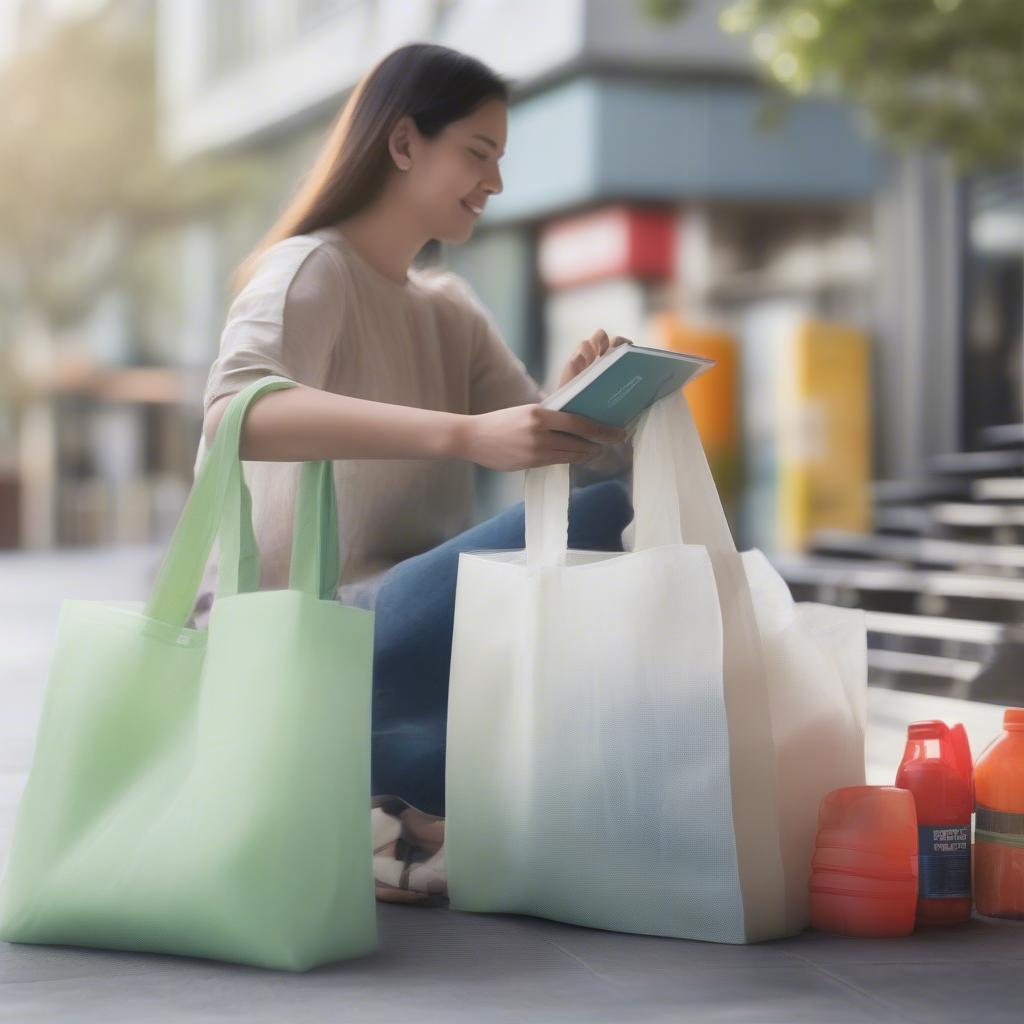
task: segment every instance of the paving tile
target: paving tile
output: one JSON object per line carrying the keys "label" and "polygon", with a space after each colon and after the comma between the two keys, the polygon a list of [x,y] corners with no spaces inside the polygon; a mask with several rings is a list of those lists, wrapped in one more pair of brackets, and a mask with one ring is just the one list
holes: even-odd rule
{"label": "paving tile", "polygon": [[527,916],[462,914],[463,917],[501,917],[561,947],[599,971],[618,968],[637,971],[655,976],[663,972],[672,972],[682,964],[712,967],[802,967],[807,961],[788,953],[787,940],[744,945],[718,943],[663,937],[637,935],[582,927]]}
{"label": "paving tile", "polygon": [[850,983],[895,1008],[915,1022],[925,1024],[974,1018],[987,1024],[1019,1024],[1024,1013],[1024,971],[1019,963],[1007,960],[971,961],[964,962],[869,964],[832,964],[829,969],[832,976]]}
{"label": "paving tile", "polygon": [[[69,947],[0,943],[0,1024],[159,1024],[184,1021],[301,1024],[325,1021],[505,1024],[580,1024],[700,1021],[763,1024],[959,1021],[969,1014],[984,1016],[985,1024],[1020,1019],[1024,998],[1024,924],[978,917],[956,929],[921,929],[904,940],[852,939],[813,932],[775,942],[736,946],[600,931],[521,915],[464,913],[445,907],[424,908],[378,903],[380,949],[373,955],[296,975],[192,958]],[[60,598],[144,598],[161,551],[151,548],[0,556],[0,871],[6,859],[16,805],[24,786]],[[872,770],[886,774],[908,718],[925,717],[914,695],[871,694]],[[980,738],[992,726],[981,708],[969,722]]]}
{"label": "paving tile", "polygon": [[[131,971],[132,961],[99,953],[93,961],[96,973],[47,981],[5,983],[0,988],[0,1021],[73,1021],[77,1024],[195,1019],[206,1021],[292,1021],[334,1019],[354,1022],[415,1020],[427,1023],[468,1020],[502,1022],[599,1022],[699,1020],[761,1024],[829,1021],[835,1024],[907,1021],[884,1002],[814,968],[684,968],[671,978],[663,974],[656,980],[622,975],[609,983],[581,964],[556,959],[540,951],[526,957],[505,942],[453,967],[438,958],[430,971],[405,972],[402,960],[377,955],[296,975],[169,957],[153,957],[148,969]],[[85,966],[65,960],[62,969]],[[471,961],[479,970],[466,971]]]}
{"label": "paving tile", "polygon": [[[970,921],[958,926],[917,928],[911,936],[893,939],[859,938],[819,933],[811,929],[785,942],[787,950],[819,965],[855,963],[901,963],[910,964],[961,963],[967,961],[1024,961],[1024,922],[983,917],[975,914]],[[1016,967],[1024,973],[1024,962]]]}

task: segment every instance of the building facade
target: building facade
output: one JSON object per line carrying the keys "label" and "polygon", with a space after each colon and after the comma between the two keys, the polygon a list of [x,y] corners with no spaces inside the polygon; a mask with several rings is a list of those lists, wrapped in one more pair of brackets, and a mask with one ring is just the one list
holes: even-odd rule
{"label": "building facade", "polygon": [[[609,0],[153,0],[161,146],[180,165],[225,155],[250,158],[260,175],[234,201],[181,227],[158,254],[170,299],[156,331],[158,357],[176,376],[148,383],[141,393],[168,396],[168,401],[136,402],[107,417],[94,442],[143,422],[150,438],[133,452],[115,445],[103,471],[127,478],[145,468],[184,466],[184,438],[199,439],[201,382],[215,357],[227,307],[228,276],[277,215],[321,145],[329,125],[358,79],[389,51],[411,41],[433,41],[472,53],[514,82],[502,195],[491,202],[467,244],[427,246],[420,261],[441,261],[464,275],[492,311],[506,341],[537,378],[549,383],[570,350],[597,327],[652,344],[657,313],[726,326],[742,350],[749,327],[776,316],[811,315],[854,325],[870,339],[870,473],[877,480],[921,476],[931,456],[972,446],[975,429],[994,417],[1020,416],[1019,337],[1020,241],[1014,233],[1020,198],[986,179],[964,184],[937,156],[891,156],[875,145],[857,112],[830,98],[808,98],[775,112],[744,39],[727,36],[717,25],[727,0],[695,0],[685,15],[669,24],[650,21],[639,3]],[[119,332],[127,317],[114,296],[93,333],[99,355],[115,368],[132,360],[136,334]],[[480,517],[522,496],[521,475],[480,472]],[[994,404],[986,359],[1012,380]],[[759,381],[747,378],[739,415],[755,406]],[[56,443],[54,424],[43,419],[33,427],[43,445]],[[164,532],[171,517],[165,512],[149,531]],[[168,489],[167,509],[183,496]],[[993,329],[993,301],[1003,320]]]}

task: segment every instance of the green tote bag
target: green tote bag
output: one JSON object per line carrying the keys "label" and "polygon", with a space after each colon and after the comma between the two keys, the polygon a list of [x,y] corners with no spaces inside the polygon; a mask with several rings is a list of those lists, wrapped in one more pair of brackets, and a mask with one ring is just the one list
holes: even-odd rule
{"label": "green tote bag", "polygon": [[[0,889],[0,938],[14,942],[76,945],[204,957],[294,972],[377,950],[370,805],[370,758],[373,613],[335,601],[339,557],[336,502],[331,461],[303,462],[296,502],[288,589],[259,591],[259,559],[251,521],[251,500],[239,459],[239,439],[247,406],[262,393],[297,384],[273,374],[249,385],[232,399],[196,478],[147,603],[69,600],[62,603],[31,769],[18,809],[10,855]],[[217,531],[220,537],[217,588],[206,631],[186,626]]]}

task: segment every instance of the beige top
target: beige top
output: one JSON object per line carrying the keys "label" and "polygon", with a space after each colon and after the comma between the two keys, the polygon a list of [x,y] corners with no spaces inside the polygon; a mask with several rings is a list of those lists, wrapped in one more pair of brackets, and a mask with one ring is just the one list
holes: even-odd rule
{"label": "beige top", "polygon": [[[539,401],[545,393],[503,341],[492,318],[466,280],[449,270],[411,268],[405,284],[398,284],[370,265],[336,227],[329,227],[279,241],[262,254],[251,277],[231,305],[203,397],[203,414],[217,397],[236,392],[265,374],[279,374],[318,389],[381,402],[470,414]],[[473,525],[473,463],[452,459],[355,459],[334,461],[343,585],[379,575],[396,563],[439,544]],[[261,558],[261,589],[287,587],[294,498],[300,463],[246,461],[242,466],[253,497],[253,524]],[[200,589],[212,591],[216,583],[216,544]],[[201,437],[195,463],[197,471],[206,449]]]}

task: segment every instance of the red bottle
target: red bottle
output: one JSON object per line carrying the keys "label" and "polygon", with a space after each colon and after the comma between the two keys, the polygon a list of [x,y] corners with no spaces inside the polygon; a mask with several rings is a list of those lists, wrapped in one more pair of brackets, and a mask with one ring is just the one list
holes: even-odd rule
{"label": "red bottle", "polygon": [[946,924],[967,921],[971,915],[971,819],[973,807],[971,761],[968,739],[962,725],[949,729],[943,721],[933,720],[912,723],[909,727],[907,742],[894,784],[913,793],[916,807],[918,830],[918,898],[916,919],[918,924]]}

